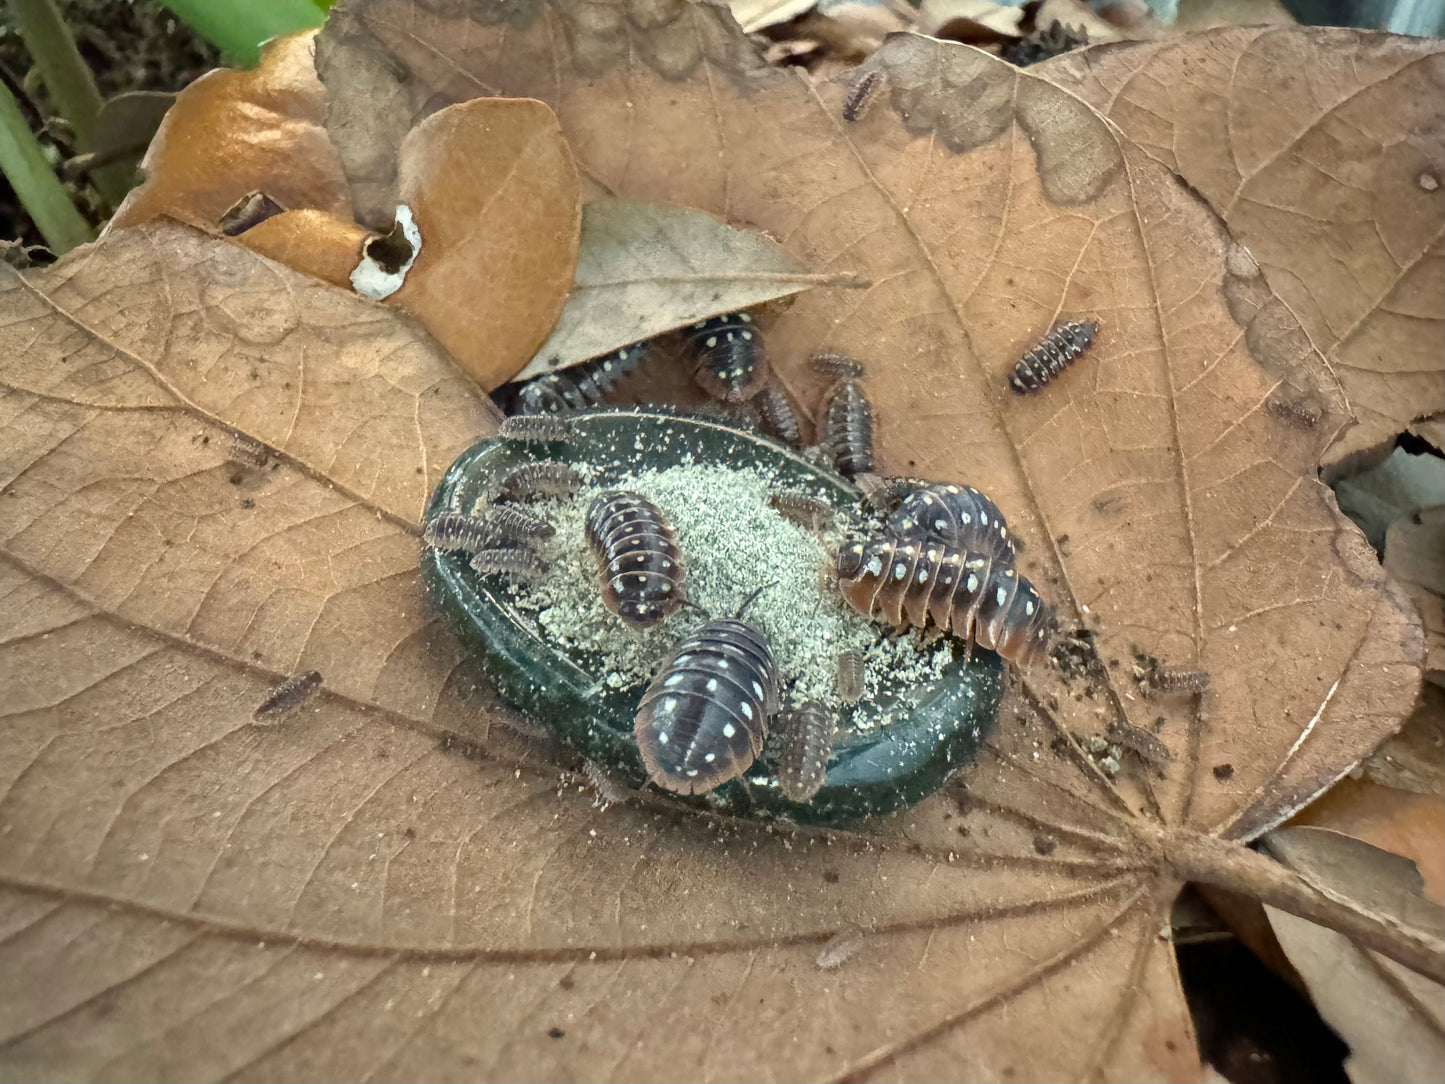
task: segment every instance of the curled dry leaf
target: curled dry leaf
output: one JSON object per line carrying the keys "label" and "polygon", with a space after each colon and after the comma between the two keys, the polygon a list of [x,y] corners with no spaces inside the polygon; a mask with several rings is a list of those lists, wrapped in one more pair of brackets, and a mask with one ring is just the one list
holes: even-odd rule
{"label": "curled dry leaf", "polygon": [[[27,999],[6,1022],[5,1065],[13,1076],[406,1076],[1189,1079],[1201,1073],[1164,926],[1181,879],[1245,883],[1306,910],[1325,899],[1238,844],[1296,810],[1398,725],[1419,681],[1419,629],[1363,542],[1314,479],[1315,439],[1264,409],[1269,389],[1222,297],[1228,238],[1195,198],[1075,98],[975,51],[918,38],[891,38],[877,57],[887,88],[857,125],[841,124],[842,83],[817,87],[762,64],[718,8],[662,3],[642,13],[602,3],[430,5],[390,0],[337,8],[318,51],[359,201],[391,217],[396,148],[434,102],[497,90],[547,99],[591,179],[620,198],[685,203],[773,235],[808,268],[860,275],[871,288],[808,290],[771,328],[770,352],[795,399],[813,405],[822,389],[805,356],[828,349],[868,360],[888,469],[970,481],[990,491],[1028,544],[1021,568],[1077,624],[1098,627],[1094,696],[1036,673],[961,788],[871,831],[789,834],[630,804],[607,812],[508,749],[416,590],[418,495],[485,420],[485,406],[417,343],[400,379],[390,316],[219,242],[178,261],[171,231],[86,250],[1,295],[11,438],[0,444],[15,497],[0,497],[9,623],[1,632],[12,736],[0,756],[7,788],[0,860],[9,923],[0,962],[26,981]],[[1015,357],[1063,312],[1100,316],[1100,344],[1043,395],[1014,398],[1003,381]],[[1096,704],[1157,735],[1173,755],[1161,768],[1102,776],[1074,738],[1104,730]],[[1144,703],[1129,676],[1132,644],[1214,676],[1205,699]],[[281,677],[309,668],[326,679],[304,726],[252,727],[251,713]],[[284,453],[271,475],[235,474],[213,434],[237,428]],[[850,927],[870,930],[866,951],[835,972],[816,968],[821,947]],[[373,380],[327,382],[363,345],[386,358]],[[332,343],[309,351],[317,293]],[[1322,909],[1353,929],[1370,916]],[[229,478],[266,487],[249,499]]]}
{"label": "curled dry leaf", "polygon": [[303,209],[273,215],[237,235],[237,242],[251,250],[310,276],[349,290],[366,240],[372,236],[371,232],[349,220],[322,211]]}
{"label": "curled dry leaf", "polygon": [[351,210],[339,161],[322,123],[326,102],[313,65],[314,30],[279,38],[267,46],[257,67],[248,71],[216,70],[195,81],[178,95],[141,163],[147,179],[128,194],[107,228],[132,227],[164,215],[214,233],[223,215],[248,193],[262,189],[286,209],[316,208],[350,219]]}
{"label": "curled dry leaf", "polygon": [[1433,507],[1396,520],[1387,527],[1384,543],[1384,566],[1408,591],[1420,610],[1427,640],[1427,676],[1438,682],[1445,677],[1445,507]]}
{"label": "curled dry leaf", "polygon": [[427,118],[408,134],[400,149],[398,199],[408,208],[421,239],[416,258],[391,301],[417,316],[478,383],[489,390],[515,377],[555,326],[571,289],[577,263],[581,221],[580,186],[575,166],[553,111],[540,101],[525,99],[478,99],[448,107]]}
{"label": "curled dry leaf", "polygon": [[1437,39],[1394,37],[1355,30],[1236,28],[1061,57],[1042,66],[1039,73],[1099,109],[1148,155],[1175,172],[1198,192],[1238,242],[1225,284],[1226,296],[1257,360],[1281,383],[1280,394],[1330,408],[1329,432],[1351,417],[1356,422],[1328,449],[1327,463],[1386,442],[1445,398],[1445,365],[1442,361],[1445,278],[1445,125],[1439,103],[1445,95],[1445,46]]}
{"label": "curled dry leaf", "polygon": [[707,317],[735,311],[801,291],[829,276],[809,275],[801,263],[765,234],[733,228],[704,212],[649,203],[605,200],[589,203],[583,212],[581,244],[574,286],[554,332],[518,377],[527,378],[593,358]]}
{"label": "curled dry leaf", "polygon": [[[1445,988],[1357,945],[1343,934],[1271,907],[1265,907],[1275,933],[1326,1021],[1349,1043],[1352,1052],[1344,1067],[1356,1084],[1436,1081],[1445,1058]],[[1445,911],[1420,897],[1420,876],[1407,859],[1323,828],[1289,827],[1270,833],[1265,842],[1270,850],[1308,879],[1316,880],[1403,925],[1423,924],[1435,930],[1445,927]]]}

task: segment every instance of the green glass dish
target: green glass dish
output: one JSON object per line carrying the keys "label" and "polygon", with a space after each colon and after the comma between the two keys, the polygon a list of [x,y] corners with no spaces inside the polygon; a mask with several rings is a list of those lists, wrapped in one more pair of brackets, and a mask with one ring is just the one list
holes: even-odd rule
{"label": "green glass dish", "polygon": [[[968,660],[959,641],[947,636],[925,650],[947,653],[938,677],[922,683],[884,682],[866,702],[839,710],[837,736],[823,787],[807,804],[790,801],[777,789],[771,741],[746,775],[700,797],[667,796],[679,802],[757,819],[784,818],[803,824],[838,825],[903,809],[937,790],[952,772],[970,760],[995,723],[1002,692],[1002,662],[995,653],[976,647]],[[510,707],[540,720],[568,745],[631,788],[649,785],[631,729],[645,681],[617,689],[606,685],[599,660],[544,639],[529,618],[514,607],[504,578],[474,572],[465,554],[426,549],[421,561],[431,598]],[[715,420],[650,409],[589,411],[572,416],[574,436],[566,442],[529,443],[493,438],[472,446],[453,463],[433,494],[428,513],[472,506],[518,466],[541,458],[591,466],[593,483],[620,487],[640,471],[701,464],[761,471],[776,489],[801,489],[830,501],[841,515],[863,516],[863,495],[850,481],[812,464],[795,451],[759,434]],[[861,711],[872,721],[865,731],[852,726]]]}

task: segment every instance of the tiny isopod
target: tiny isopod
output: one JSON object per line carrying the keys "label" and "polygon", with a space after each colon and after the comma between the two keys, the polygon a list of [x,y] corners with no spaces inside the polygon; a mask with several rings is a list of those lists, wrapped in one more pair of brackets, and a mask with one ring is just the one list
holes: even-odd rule
{"label": "tiny isopod", "polygon": [[872,69],[861,74],[853,82],[845,96],[842,107],[842,114],[845,121],[852,123],[861,119],[870,103],[873,96],[881,86],[885,78],[884,73],[878,69]]}
{"label": "tiny isopod", "polygon": [[766,387],[759,392],[753,401],[761,431],[789,446],[797,447],[800,442],[800,429],[797,417],[786,396],[776,388]]}
{"label": "tiny isopod", "polygon": [[859,651],[852,649],[841,651],[836,659],[835,680],[835,689],[840,700],[847,704],[852,704],[861,699],[865,688],[865,664],[863,656]]}
{"label": "tiny isopod", "polygon": [[320,671],[310,670],[293,675],[276,685],[268,696],[255,710],[253,717],[257,722],[273,718],[293,709],[309,697],[324,682]]}
{"label": "tiny isopod", "polygon": [[816,795],[824,783],[836,729],[836,719],[819,700],[809,700],[790,711],[781,724],[785,729],[786,742],[777,764],[778,782],[784,795],[794,802],[806,802]]}
{"label": "tiny isopod", "polygon": [[511,471],[502,482],[499,495],[504,499],[520,501],[549,497],[564,497],[573,495],[582,484],[581,474],[569,464],[557,461],[541,460],[524,464]]}
{"label": "tiny isopod", "polygon": [[1010,373],[1008,383],[1016,394],[1025,394],[1040,390],[1093,345],[1100,324],[1095,320],[1065,322],[1055,325],[1041,341],[1026,352]]}
{"label": "tiny isopod", "polygon": [[503,439],[524,442],[558,442],[570,440],[574,432],[572,422],[565,417],[549,414],[517,415],[504,418],[498,433]]}
{"label": "tiny isopod", "polygon": [[549,569],[547,563],[529,549],[518,547],[499,547],[479,550],[470,559],[471,568],[480,574],[500,574],[521,576],[525,577],[543,574]]}

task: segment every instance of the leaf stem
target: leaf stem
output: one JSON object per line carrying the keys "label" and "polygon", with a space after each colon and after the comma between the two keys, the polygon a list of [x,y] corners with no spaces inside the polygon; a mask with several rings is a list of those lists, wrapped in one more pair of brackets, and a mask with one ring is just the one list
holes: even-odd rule
{"label": "leaf stem", "polygon": [[1287,867],[1236,842],[1193,832],[1177,831],[1166,836],[1163,842],[1166,859],[1179,878],[1229,889],[1344,934],[1363,947],[1379,953],[1435,981],[1445,983],[1445,939],[1436,933],[1396,923],[1325,896]]}
{"label": "leaf stem", "polygon": [[[84,153],[94,149],[102,100],[91,72],[81,56],[74,40],[53,0],[10,0],[17,24],[27,50],[39,72],[51,105],[67,121],[74,133],[76,147]],[[114,207],[129,188],[129,171],[103,169],[92,172],[91,179],[97,190]]]}
{"label": "leaf stem", "polygon": [[90,227],[72,201],[69,193],[56,176],[28,125],[15,97],[8,87],[0,83],[0,167],[52,251],[61,254],[92,239]]}

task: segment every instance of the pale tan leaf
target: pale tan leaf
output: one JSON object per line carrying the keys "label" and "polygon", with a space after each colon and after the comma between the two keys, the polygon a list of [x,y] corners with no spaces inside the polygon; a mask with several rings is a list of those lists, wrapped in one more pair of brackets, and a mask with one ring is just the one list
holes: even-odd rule
{"label": "pale tan leaf", "polygon": [[273,215],[237,235],[237,242],[250,250],[317,279],[350,290],[353,275],[361,258],[364,244],[373,234],[351,221],[315,209],[301,209]]}
{"label": "pale tan leaf", "polygon": [[740,310],[803,290],[824,276],[810,276],[801,263],[764,234],[735,229],[704,212],[647,203],[603,200],[587,204],[582,219],[582,238],[574,286],[554,332],[518,376],[522,379],[584,361],[713,315]]}
{"label": "pale tan leaf", "polygon": [[1324,407],[1354,422],[1328,450],[1327,462],[1386,443],[1418,417],[1436,410],[1445,393],[1445,316],[1445,124],[1439,104],[1445,91],[1445,49],[1439,41],[1333,29],[1233,28],[1151,43],[1067,55],[1044,64],[1038,72],[1099,109],[1150,156],[1176,173],[1205,199],[1239,243],[1223,287],[1256,359],[1283,384],[1278,394]]}
{"label": "pale tan leaf", "polygon": [[815,7],[818,0],[730,0],[729,8],[745,33],[752,33],[791,20]]}
{"label": "pale tan leaf", "polygon": [[[1278,939],[1305,982],[1322,1015],[1352,1047],[1345,1069],[1356,1084],[1386,1084],[1393,1081],[1422,1082],[1438,1080],[1441,1063],[1445,1063],[1445,988],[1355,944],[1347,936],[1270,907],[1266,908]],[[1426,921],[1445,928],[1445,912],[1418,898],[1419,876],[1407,860],[1326,829],[1292,826],[1269,834],[1267,846],[1309,877],[1327,881],[1335,891],[1354,896],[1366,907],[1391,910],[1401,922]]]}

